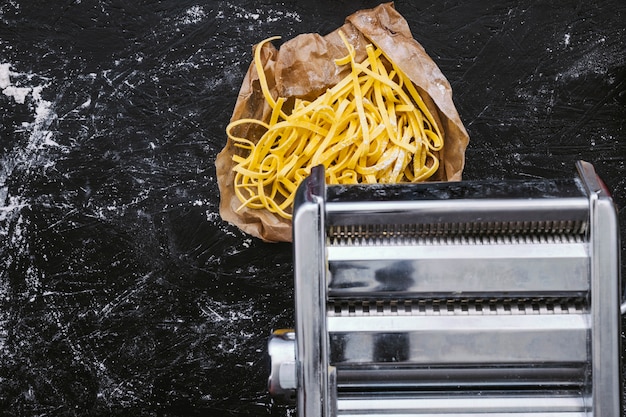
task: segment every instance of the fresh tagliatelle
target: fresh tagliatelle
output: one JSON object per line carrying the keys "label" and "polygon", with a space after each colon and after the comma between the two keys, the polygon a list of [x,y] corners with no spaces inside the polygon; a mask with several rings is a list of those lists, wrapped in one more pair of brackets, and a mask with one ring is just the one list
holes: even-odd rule
{"label": "fresh tagliatelle", "polygon": [[[373,44],[366,45],[367,57],[363,62],[355,62],[356,53],[343,34],[339,33],[349,53],[335,62],[338,66],[349,65],[351,70],[345,78],[311,102],[296,98],[290,111],[283,109],[286,98],[273,98],[269,91],[260,56],[262,45],[279,37],[269,38],[258,44],[255,51],[254,62],[264,97],[272,110],[270,120],[242,119],[231,122],[226,129],[228,136],[241,151],[239,155],[233,155],[235,192],[242,204],[240,208],[264,209],[290,220],[293,201],[297,187],[315,165],[324,165],[327,184],[386,183],[417,182],[430,178],[439,168],[438,152],[444,145],[440,129],[411,80]],[[256,124],[263,128],[264,133],[257,142],[233,135],[233,129],[243,124]]]}

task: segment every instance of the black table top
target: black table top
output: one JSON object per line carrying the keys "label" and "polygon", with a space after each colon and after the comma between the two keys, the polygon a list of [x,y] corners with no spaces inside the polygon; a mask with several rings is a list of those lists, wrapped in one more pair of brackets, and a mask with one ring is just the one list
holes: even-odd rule
{"label": "black table top", "polygon": [[[300,33],[327,33],[341,25],[347,15],[380,1],[271,1],[175,0],[128,2],[119,0],[9,1],[0,4],[0,286],[0,409],[5,416],[99,416],[290,415],[291,409],[272,406],[266,392],[267,367],[266,342],[272,329],[293,326],[292,245],[262,243],[220,220],[214,162],[226,139],[224,134],[255,42],[276,34],[288,39]],[[395,6],[452,85],[455,103],[470,136],[464,179],[570,177],[577,159],[591,161],[618,203],[621,234],[626,237],[626,4],[622,1],[396,1]]]}

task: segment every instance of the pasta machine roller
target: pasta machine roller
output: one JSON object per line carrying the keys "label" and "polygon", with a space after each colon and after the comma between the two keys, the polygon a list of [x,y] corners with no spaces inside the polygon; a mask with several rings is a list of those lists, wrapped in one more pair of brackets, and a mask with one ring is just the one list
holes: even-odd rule
{"label": "pasta machine roller", "polygon": [[579,161],[571,178],[501,181],[470,181],[391,185],[325,185],[323,167],[315,167],[297,191],[293,220],[295,295],[295,330],[275,330],[267,344],[271,360],[269,391],[275,400],[295,402],[299,417],[369,416],[402,417],[410,416],[617,417],[620,411],[620,248],[617,215],[612,198],[590,163]]}

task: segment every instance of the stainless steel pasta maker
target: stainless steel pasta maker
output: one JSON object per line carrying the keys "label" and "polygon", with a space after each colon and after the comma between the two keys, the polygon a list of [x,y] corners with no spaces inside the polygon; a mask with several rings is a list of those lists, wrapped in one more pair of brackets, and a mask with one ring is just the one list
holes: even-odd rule
{"label": "stainless steel pasta maker", "polygon": [[276,330],[270,338],[268,348],[271,359],[270,394],[278,401],[294,401],[299,417],[370,416],[399,417],[413,416],[616,417],[620,414],[620,254],[619,231],[615,205],[591,164],[579,161],[572,179],[501,181],[471,181],[393,185],[325,185],[323,167],[316,167],[298,189],[293,217],[295,294],[295,330]]}

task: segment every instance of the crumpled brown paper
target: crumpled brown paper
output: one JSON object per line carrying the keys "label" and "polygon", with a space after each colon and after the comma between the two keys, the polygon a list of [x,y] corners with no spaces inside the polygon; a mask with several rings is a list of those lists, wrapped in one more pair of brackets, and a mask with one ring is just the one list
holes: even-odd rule
{"label": "crumpled brown paper", "polygon": [[[366,44],[372,43],[379,48],[406,73],[415,84],[432,114],[437,117],[444,136],[444,147],[439,156],[441,164],[439,170],[431,180],[442,180],[455,181],[461,179],[469,137],[454,106],[450,84],[434,62],[412,35],[406,21],[395,9],[392,3],[386,3],[371,9],[358,11],[347,18],[344,25],[326,36],[315,34],[302,34],[282,44],[278,50],[270,43],[264,44],[261,54],[268,85],[274,96],[303,98],[311,100],[323,93],[342,79],[349,73],[348,66],[338,67],[333,60],[346,56],[346,50],[338,31],[343,32],[356,50],[358,62],[366,58]],[[241,204],[234,192],[233,155],[239,151],[229,140],[216,159],[217,176],[220,193],[220,214],[223,220],[238,226],[244,232],[269,242],[292,241],[292,222],[264,210],[244,208],[237,211]],[[253,118],[268,121],[271,111],[262,94],[257,73],[252,63],[243,81],[231,119]],[[256,125],[247,124],[237,127],[236,136],[257,140],[264,134]]]}

